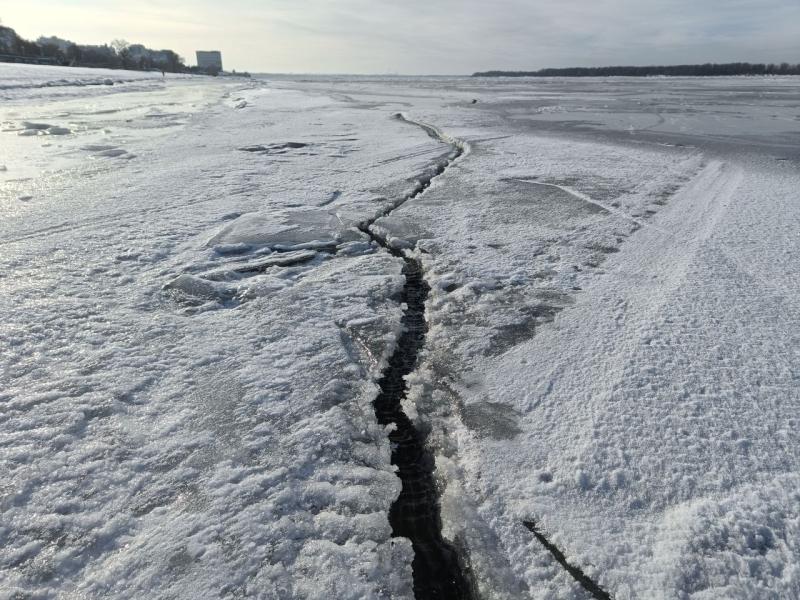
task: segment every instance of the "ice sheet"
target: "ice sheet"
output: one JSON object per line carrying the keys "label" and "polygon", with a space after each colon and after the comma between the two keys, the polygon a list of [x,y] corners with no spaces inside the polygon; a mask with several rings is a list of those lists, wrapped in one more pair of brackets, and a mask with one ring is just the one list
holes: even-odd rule
{"label": "ice sheet", "polygon": [[[465,78],[273,78],[248,82],[114,72],[114,86],[99,71],[0,66],[0,358],[0,581],[3,594],[141,597],[411,598],[411,544],[390,534],[387,513],[400,488],[389,459],[389,443],[371,411],[378,378],[399,336],[402,261],[374,245],[358,226],[378,217],[373,231],[422,261],[431,290],[426,313],[430,329],[405,409],[426,432],[436,459],[445,535],[465,554],[483,598],[584,598],[586,593],[523,523],[533,523],[572,563],[616,598],[791,597],[798,594],[798,341],[798,121],[795,78],[689,80],[481,80]],[[397,114],[431,126],[469,149],[424,191],[398,208],[452,149]]]}

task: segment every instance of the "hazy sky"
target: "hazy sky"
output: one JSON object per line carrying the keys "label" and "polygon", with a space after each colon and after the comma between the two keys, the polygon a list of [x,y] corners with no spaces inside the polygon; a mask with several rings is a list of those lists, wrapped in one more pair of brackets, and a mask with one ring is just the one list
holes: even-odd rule
{"label": "hazy sky", "polygon": [[377,73],[466,73],[489,69],[533,69],[542,67],[701,62],[800,62],[800,0],[395,0],[138,0],[5,0],[0,7],[1,21],[27,39],[52,34],[82,43],[104,43],[119,37],[155,48],[172,48],[194,65],[196,49],[221,49],[225,68],[258,72]]}

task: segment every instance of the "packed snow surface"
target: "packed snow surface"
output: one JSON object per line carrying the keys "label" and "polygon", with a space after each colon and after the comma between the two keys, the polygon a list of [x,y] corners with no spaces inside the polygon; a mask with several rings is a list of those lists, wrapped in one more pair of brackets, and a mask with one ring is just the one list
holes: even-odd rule
{"label": "packed snow surface", "polygon": [[[392,536],[387,513],[400,491],[387,436],[372,412],[379,378],[399,339],[403,261],[375,244],[359,227],[374,219],[373,233],[422,262],[429,286],[427,338],[404,409],[428,436],[441,493],[443,533],[463,555],[480,598],[587,598],[587,593],[523,524],[532,522],[569,561],[615,598],[783,598],[800,596],[800,207],[800,122],[797,78],[522,80],[451,78],[272,78],[252,81],[0,64],[0,598],[36,597],[131,598],[412,598],[410,542]],[[455,144],[463,155],[448,165]]]}

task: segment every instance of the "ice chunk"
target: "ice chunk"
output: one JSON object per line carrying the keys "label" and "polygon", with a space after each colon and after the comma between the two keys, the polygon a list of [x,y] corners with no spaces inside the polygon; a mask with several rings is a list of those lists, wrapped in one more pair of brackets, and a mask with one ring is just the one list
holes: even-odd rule
{"label": "ice chunk", "polygon": [[431,233],[420,227],[419,223],[408,217],[399,217],[393,215],[379,218],[373,225],[372,228],[375,233],[387,241],[389,245],[396,249],[413,248],[419,239],[434,237]]}
{"label": "ice chunk", "polygon": [[111,148],[97,152],[94,156],[99,157],[107,157],[111,158],[123,156],[127,154],[127,150],[120,148]]}
{"label": "ice chunk", "polygon": [[249,251],[252,247],[250,245],[242,243],[233,243],[231,244],[218,244],[213,247],[214,252],[221,255],[229,255],[242,254]]}
{"label": "ice chunk", "polygon": [[73,132],[68,128],[55,126],[51,126],[45,131],[49,135],[68,135]]}
{"label": "ice chunk", "polygon": [[93,152],[99,152],[119,148],[115,145],[99,144],[89,144],[81,147],[81,149],[86,151]]}
{"label": "ice chunk", "polygon": [[351,225],[340,219],[334,214],[320,210],[300,210],[285,213],[277,217],[270,214],[248,213],[237,218],[226,226],[207,243],[212,247],[222,244],[245,244],[251,246],[268,246],[284,250],[335,246],[340,240],[344,231]]}
{"label": "ice chunk", "polygon": [[182,274],[164,286],[164,290],[174,290],[193,297],[210,299],[223,300],[229,299],[235,295],[236,290],[229,286],[219,282],[215,282],[188,274]]}

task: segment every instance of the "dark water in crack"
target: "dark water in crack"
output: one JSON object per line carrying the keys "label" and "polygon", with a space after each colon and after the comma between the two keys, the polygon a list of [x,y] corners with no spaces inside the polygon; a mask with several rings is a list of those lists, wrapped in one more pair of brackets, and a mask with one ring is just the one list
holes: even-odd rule
{"label": "dark water in crack", "polygon": [[474,597],[456,551],[442,538],[438,496],[433,476],[434,460],[426,448],[424,436],[418,431],[402,410],[401,401],[407,395],[404,377],[415,369],[418,355],[424,344],[427,327],[424,310],[429,288],[423,277],[419,261],[392,252],[405,261],[403,272],[406,279],[402,300],[408,306],[402,318],[403,332],[387,369],[379,382],[380,392],[374,402],[377,419],[383,425],[394,423],[397,427],[389,436],[392,446],[392,463],[397,465],[402,483],[401,494],[390,510],[389,518],[395,536],[403,536],[411,540],[415,554],[413,565],[414,591],[416,599],[469,599]]}
{"label": "dark water in crack", "polygon": [[612,600],[611,595],[602,588],[599,584],[589,577],[579,568],[571,564],[566,558],[563,552],[550,541],[539,529],[534,521],[530,520],[522,523],[550,553],[559,565],[568,573],[594,598],[598,600]]}
{"label": "dark water in crack", "polygon": [[[389,435],[392,448],[392,464],[397,465],[403,491],[390,509],[389,519],[395,537],[406,537],[412,542],[414,557],[412,565],[414,594],[417,600],[472,600],[476,596],[457,551],[443,539],[438,495],[433,475],[434,459],[426,447],[425,436],[417,430],[402,409],[401,402],[406,396],[407,390],[404,378],[416,368],[419,352],[424,346],[427,329],[425,318],[425,303],[430,289],[424,278],[421,264],[418,260],[408,257],[400,250],[393,248],[370,228],[378,216],[360,226],[361,230],[394,256],[404,261],[403,272],[405,279],[401,300],[406,306],[401,322],[403,329],[395,350],[379,382],[380,391],[373,404],[378,422],[382,425],[395,424],[395,429]],[[454,147],[446,161],[435,164],[432,169],[420,177],[415,190],[380,215],[385,217],[407,201],[419,197],[464,151],[463,145],[446,142],[436,129],[426,124],[409,121],[400,114],[395,117],[422,128],[432,137]]]}

